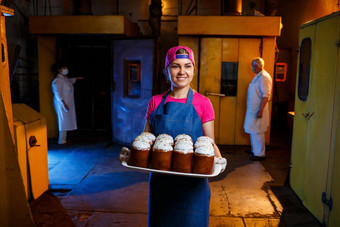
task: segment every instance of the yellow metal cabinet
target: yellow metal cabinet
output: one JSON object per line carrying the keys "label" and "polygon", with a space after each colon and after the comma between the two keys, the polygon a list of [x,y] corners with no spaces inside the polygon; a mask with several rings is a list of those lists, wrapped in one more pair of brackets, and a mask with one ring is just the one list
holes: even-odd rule
{"label": "yellow metal cabinet", "polygon": [[[0,64],[0,226],[34,226],[33,221],[28,202],[27,201],[23,182],[18,161],[15,152],[15,145],[12,108],[10,88],[10,82],[7,45],[5,16],[14,15],[14,10],[2,5],[0,7],[0,41],[2,52],[2,60]],[[17,28],[12,28],[10,29],[14,30]]]}
{"label": "yellow metal cabinet", "polygon": [[49,180],[48,179],[48,170],[47,147],[47,135],[45,118],[37,112],[24,104],[13,104],[14,130],[17,152],[17,156],[28,200],[31,200],[31,194],[35,200],[37,198],[48,189]]}
{"label": "yellow metal cabinet", "polygon": [[[215,113],[215,136],[217,144],[249,144],[249,136],[243,131],[243,125],[246,108],[246,100],[248,84],[250,83],[253,77],[250,70],[251,60],[260,55],[259,50],[261,39],[229,38],[201,38],[200,67],[199,88],[199,92],[209,98],[213,105]],[[221,89],[221,74],[222,62],[232,62],[236,64],[238,73],[237,84],[237,94],[234,96],[223,96],[220,91]]]}
{"label": "yellow metal cabinet", "polygon": [[[220,86],[221,80],[220,82],[221,66],[221,56],[222,38],[202,38],[201,41],[200,65],[201,65],[200,69],[199,86],[199,92],[204,95],[209,95],[209,98],[214,108],[215,114],[215,121],[219,123],[220,116],[219,114],[220,110],[220,96],[217,95],[220,93]],[[218,135],[219,131],[219,124],[215,124],[215,135],[216,143],[219,143]],[[212,94],[217,94],[216,96]]]}
{"label": "yellow metal cabinet", "polygon": [[293,130],[292,153],[291,159],[292,165],[290,177],[291,186],[306,206],[320,222],[330,226],[336,226],[336,223],[340,223],[339,201],[340,189],[340,174],[338,164],[340,160],[339,154],[340,150],[339,140],[340,134],[339,124],[340,86],[339,44],[340,38],[340,13],[335,13],[323,18],[313,21],[301,26],[299,41],[300,45],[297,84],[296,88],[295,113]]}
{"label": "yellow metal cabinet", "polygon": [[14,127],[14,135],[16,143],[16,153],[20,169],[26,193],[26,196],[29,200],[31,194],[29,176],[27,171],[28,167],[27,162],[26,143],[25,138],[26,138],[25,131],[25,124],[14,117],[13,121]]}
{"label": "yellow metal cabinet", "polygon": [[[250,145],[249,135],[245,133],[243,127],[246,110],[247,89],[249,84],[255,75],[251,71],[251,62],[253,58],[262,56],[266,64],[266,69],[273,77],[275,56],[275,37],[280,36],[280,17],[246,17],[224,16],[180,16],[178,19],[178,24],[179,44],[188,46],[194,50],[196,66],[195,76],[191,84],[193,88],[210,99],[215,111],[215,137],[216,143],[226,145]],[[269,144],[270,134],[270,127],[266,134],[266,144]]]}

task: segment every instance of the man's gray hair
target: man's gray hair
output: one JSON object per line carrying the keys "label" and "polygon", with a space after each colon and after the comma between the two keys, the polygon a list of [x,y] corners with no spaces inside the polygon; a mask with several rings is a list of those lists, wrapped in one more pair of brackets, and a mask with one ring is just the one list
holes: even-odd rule
{"label": "man's gray hair", "polygon": [[259,57],[257,57],[252,60],[252,64],[254,64],[258,66],[259,67],[264,68],[264,60],[261,58]]}

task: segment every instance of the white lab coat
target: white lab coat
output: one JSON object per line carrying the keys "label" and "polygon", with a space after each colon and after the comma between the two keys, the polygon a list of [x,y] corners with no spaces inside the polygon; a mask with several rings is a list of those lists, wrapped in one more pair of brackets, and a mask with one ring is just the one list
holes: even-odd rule
{"label": "white lab coat", "polygon": [[248,89],[247,100],[247,108],[245,120],[244,125],[245,132],[250,133],[259,133],[266,132],[268,128],[269,124],[269,113],[268,102],[264,108],[262,118],[256,118],[256,115],[259,109],[262,97],[266,97],[270,99],[272,91],[272,81],[271,77],[268,72],[263,69],[263,70],[256,75],[253,79],[249,85]]}
{"label": "white lab coat", "polygon": [[[52,83],[52,88],[54,95],[54,106],[57,114],[58,120],[58,125],[59,131],[66,131],[73,130],[77,129],[76,115],[75,111],[74,96],[74,89],[73,85],[76,81],[76,78],[71,78],[63,77],[62,75],[58,74]],[[64,100],[70,109],[67,111],[64,107],[62,100]]]}

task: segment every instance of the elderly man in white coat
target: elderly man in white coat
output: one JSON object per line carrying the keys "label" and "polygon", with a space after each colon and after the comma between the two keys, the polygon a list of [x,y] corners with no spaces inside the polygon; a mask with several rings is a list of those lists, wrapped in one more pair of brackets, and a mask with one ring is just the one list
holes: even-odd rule
{"label": "elderly man in white coat", "polygon": [[83,79],[83,77],[69,78],[67,76],[68,72],[68,68],[63,65],[54,65],[54,70],[58,73],[56,77],[52,83],[52,90],[54,94],[54,105],[55,109],[58,119],[58,123],[59,133],[58,144],[67,144],[67,131],[75,130],[77,129],[77,125],[75,109],[74,98],[74,89],[73,85],[77,79]]}
{"label": "elderly man in white coat", "polygon": [[245,120],[244,125],[245,132],[250,134],[251,146],[251,150],[254,156],[250,159],[256,161],[260,161],[265,159],[265,133],[268,129],[269,123],[269,113],[268,102],[270,99],[272,91],[272,79],[268,72],[264,70],[264,60],[261,58],[255,58],[252,62],[252,71],[256,74],[255,76],[249,85],[248,89],[247,100],[247,108]]}

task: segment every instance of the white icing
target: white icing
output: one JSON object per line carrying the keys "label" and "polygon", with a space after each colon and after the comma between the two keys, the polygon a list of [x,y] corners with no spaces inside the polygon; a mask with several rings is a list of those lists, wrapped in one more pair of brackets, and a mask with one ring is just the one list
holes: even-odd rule
{"label": "white icing", "polygon": [[193,144],[192,140],[184,139],[186,138],[182,138],[178,140],[175,142],[175,144],[182,143],[188,144],[192,146],[193,146]]}
{"label": "white icing", "polygon": [[163,142],[168,143],[172,145],[174,144],[174,140],[173,139],[170,135],[166,134],[161,134],[156,138],[156,142],[161,140]]}
{"label": "white icing", "polygon": [[212,145],[209,141],[205,140],[199,140],[201,141],[196,141],[195,146],[195,148],[197,148],[201,146],[207,146]]}
{"label": "white icing", "polygon": [[201,141],[206,141],[212,144],[214,144],[214,142],[210,137],[206,136],[200,136],[202,137],[198,137],[196,141],[196,142]]}
{"label": "white icing", "polygon": [[155,141],[156,138],[152,133],[148,132],[145,132],[141,133],[141,136],[144,136],[150,139],[152,142]]}
{"label": "white icing", "polygon": [[214,156],[214,147],[211,145],[205,145],[201,146],[195,149],[195,153],[207,156]]}
{"label": "white icing", "polygon": [[133,141],[132,146],[132,147],[138,150],[147,150],[151,148],[151,146],[149,142],[149,141],[141,139],[137,139],[137,138]]}
{"label": "white icing", "polygon": [[176,143],[174,149],[175,150],[181,153],[187,154],[188,153],[193,153],[193,146],[187,143]]}
{"label": "white icing", "polygon": [[151,146],[153,143],[153,141],[148,137],[144,135],[139,135],[134,139],[137,140],[149,143]]}
{"label": "white icing", "polygon": [[188,135],[184,134],[180,134],[176,136],[175,141],[178,141],[180,139],[184,139],[191,140],[192,141],[191,137]]}
{"label": "white icing", "polygon": [[168,152],[173,150],[173,149],[172,145],[168,143],[161,140],[159,141],[156,140],[155,144],[153,146],[153,150],[161,150],[165,152]]}

